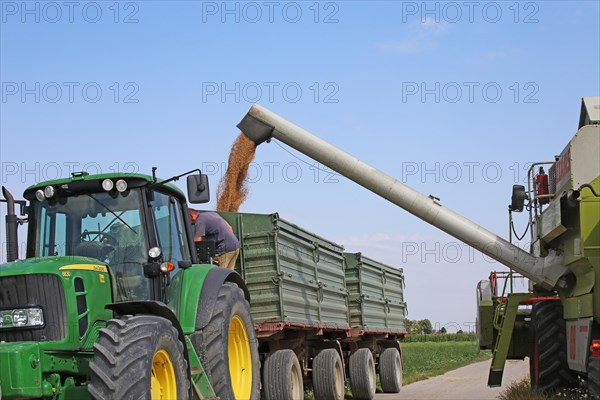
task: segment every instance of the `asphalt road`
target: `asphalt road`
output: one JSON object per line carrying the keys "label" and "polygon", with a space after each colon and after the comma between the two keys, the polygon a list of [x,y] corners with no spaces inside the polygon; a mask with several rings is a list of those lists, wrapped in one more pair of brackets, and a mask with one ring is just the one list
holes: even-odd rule
{"label": "asphalt road", "polygon": [[394,399],[411,400],[480,400],[495,399],[512,381],[519,380],[528,375],[528,358],[524,361],[518,361],[508,360],[505,368],[502,387],[496,388],[487,388],[487,381],[489,369],[491,361],[485,361],[476,363],[451,371],[446,374],[404,386],[399,394],[377,394],[374,400],[390,400]]}

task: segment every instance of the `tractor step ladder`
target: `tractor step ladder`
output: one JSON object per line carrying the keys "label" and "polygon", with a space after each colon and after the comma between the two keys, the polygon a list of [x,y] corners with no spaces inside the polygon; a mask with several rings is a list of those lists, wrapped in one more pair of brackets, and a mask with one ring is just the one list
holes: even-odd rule
{"label": "tractor step ladder", "polygon": [[497,334],[493,351],[493,356],[488,379],[488,387],[500,387],[502,382],[503,371],[512,339],[512,335],[519,306],[522,301],[531,297],[532,295],[528,293],[511,293],[506,296],[498,297],[498,302],[493,321],[495,330],[497,330]]}

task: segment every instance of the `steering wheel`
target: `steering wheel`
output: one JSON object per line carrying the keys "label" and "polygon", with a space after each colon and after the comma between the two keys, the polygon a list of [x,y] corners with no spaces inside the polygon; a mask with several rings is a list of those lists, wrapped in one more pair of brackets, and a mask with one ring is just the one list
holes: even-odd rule
{"label": "steering wheel", "polygon": [[82,242],[85,241],[95,241],[93,240],[85,240],[86,237],[94,235],[98,236],[98,241],[105,245],[113,247],[117,244],[117,240],[115,236],[109,233],[100,231],[89,231],[85,230],[87,231],[82,232],[80,236]]}
{"label": "steering wheel", "polygon": [[[91,240],[91,236],[96,235],[98,243],[102,245],[104,249],[105,254],[109,254],[114,251],[116,246],[118,242],[114,235],[106,232],[98,231],[89,231],[85,231],[80,234],[81,242],[96,242],[96,240]],[[87,236],[89,239],[85,240]]]}

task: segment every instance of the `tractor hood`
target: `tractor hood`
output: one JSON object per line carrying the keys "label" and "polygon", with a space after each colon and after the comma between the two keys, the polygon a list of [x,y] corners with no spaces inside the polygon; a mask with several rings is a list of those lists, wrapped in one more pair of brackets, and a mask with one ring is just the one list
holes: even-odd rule
{"label": "tractor hood", "polygon": [[60,275],[60,271],[75,270],[83,270],[101,272],[108,272],[105,264],[94,258],[74,256],[63,256],[59,257],[37,257],[20,260],[0,265],[0,276],[24,275],[31,274],[41,274],[39,273]]}

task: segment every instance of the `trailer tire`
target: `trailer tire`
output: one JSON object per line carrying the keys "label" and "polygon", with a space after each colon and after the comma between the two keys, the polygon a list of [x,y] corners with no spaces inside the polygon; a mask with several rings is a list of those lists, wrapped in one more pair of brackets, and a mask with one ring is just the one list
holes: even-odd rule
{"label": "trailer tire", "polygon": [[379,360],[379,371],[381,387],[384,393],[398,393],[401,391],[403,374],[402,361],[399,351],[395,348],[386,348],[380,353]]}
{"label": "trailer tire", "polygon": [[372,400],[375,395],[376,387],[376,376],[374,358],[369,348],[360,348],[353,352],[352,353],[349,358],[349,373],[350,383],[353,399],[360,400]]}
{"label": "trailer tire", "polygon": [[322,400],[343,400],[345,390],[344,385],[345,381],[344,376],[344,371],[340,357],[336,349],[323,349],[313,358],[312,376],[314,395],[315,399]]}
{"label": "trailer tire", "polygon": [[566,323],[563,317],[562,305],[559,300],[548,300],[535,303],[531,312],[530,336],[530,378],[532,391],[551,391],[563,387],[576,387],[578,383],[576,376],[570,371],[567,361]]}
{"label": "trailer tire", "polygon": [[[258,399],[260,395],[260,364],[256,336],[248,302],[245,298],[243,290],[234,283],[224,282],[220,289],[208,324],[201,330],[191,335],[191,341],[200,358],[205,371],[217,397],[224,399]],[[206,312],[206,310],[198,310],[198,312]]]}
{"label": "trailer tire", "polygon": [[303,380],[302,371],[298,360],[293,350],[286,349],[276,351],[269,355],[265,361],[263,369],[263,387],[265,396],[265,400],[303,400],[304,396]]}
{"label": "trailer tire", "polygon": [[590,353],[588,363],[588,372],[587,376],[588,380],[587,387],[588,385],[588,392],[592,399],[600,399],[600,356],[594,356]]}
{"label": "trailer tire", "polygon": [[92,399],[105,400],[138,399],[158,399],[187,398],[189,393],[189,382],[187,374],[187,362],[183,353],[184,347],[178,336],[178,332],[169,320],[154,315],[137,315],[108,320],[106,327],[99,331],[99,339],[94,345],[94,355],[90,363],[91,379],[88,389]]}

